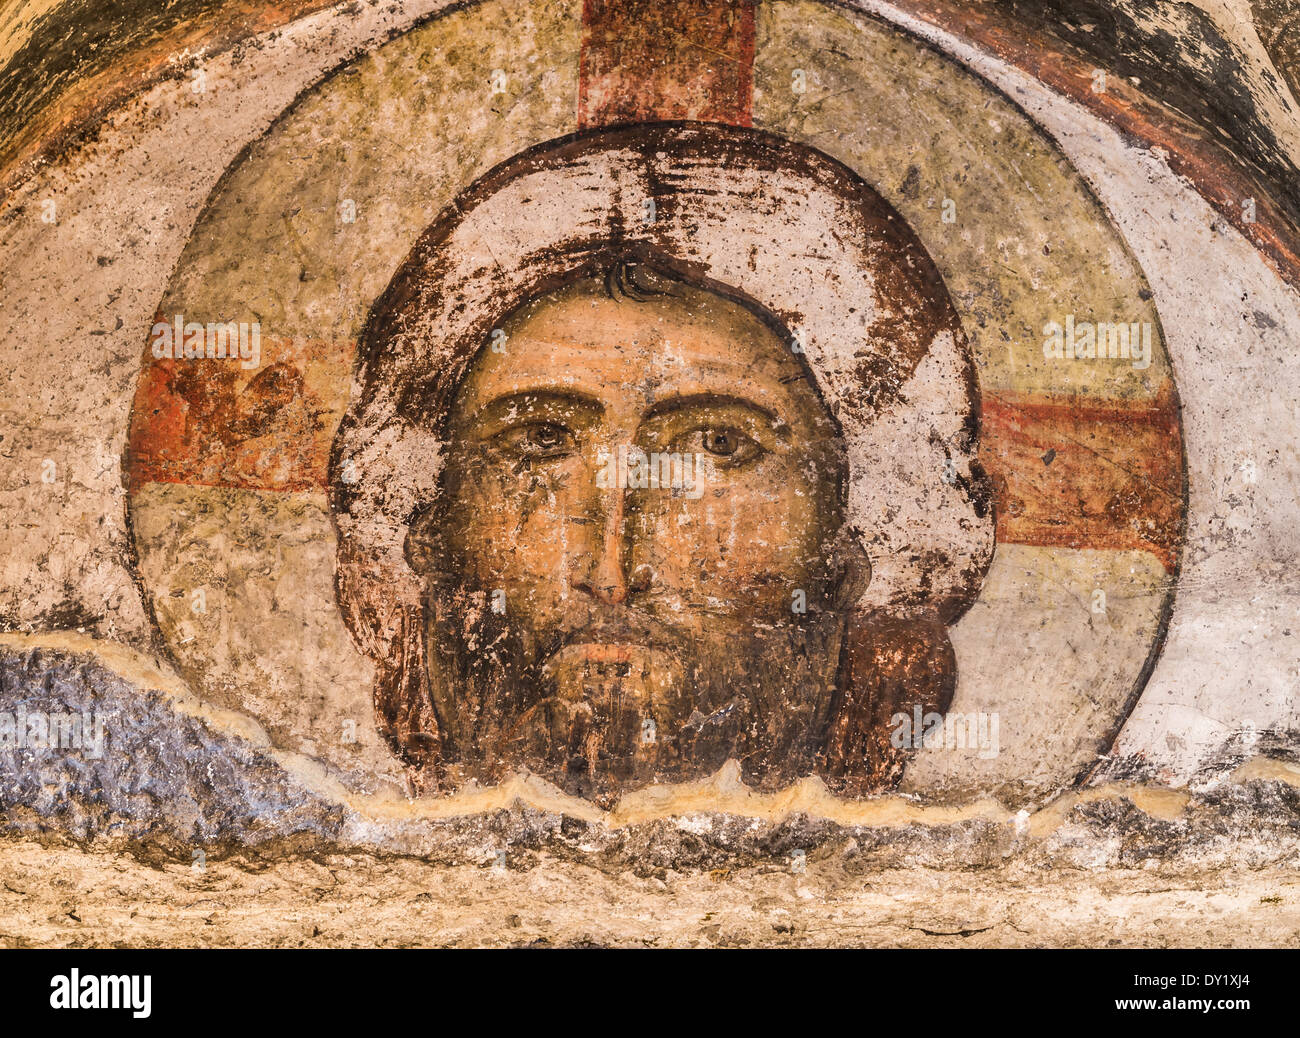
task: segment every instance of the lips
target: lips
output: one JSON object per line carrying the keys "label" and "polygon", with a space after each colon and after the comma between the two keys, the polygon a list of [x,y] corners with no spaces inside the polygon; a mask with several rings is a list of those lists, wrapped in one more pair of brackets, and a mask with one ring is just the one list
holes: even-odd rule
{"label": "lips", "polygon": [[581,645],[596,647],[605,647],[614,652],[620,649],[638,647],[674,653],[679,649],[679,639],[671,628],[654,618],[641,613],[623,612],[616,616],[598,618],[565,634],[562,639],[563,648]]}

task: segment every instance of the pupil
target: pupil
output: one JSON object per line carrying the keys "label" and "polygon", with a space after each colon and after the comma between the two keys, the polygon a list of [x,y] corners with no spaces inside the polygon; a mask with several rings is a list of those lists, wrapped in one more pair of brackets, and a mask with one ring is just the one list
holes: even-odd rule
{"label": "pupil", "polygon": [[713,453],[724,455],[732,454],[735,449],[731,439],[726,431],[713,431],[706,435],[706,447]]}

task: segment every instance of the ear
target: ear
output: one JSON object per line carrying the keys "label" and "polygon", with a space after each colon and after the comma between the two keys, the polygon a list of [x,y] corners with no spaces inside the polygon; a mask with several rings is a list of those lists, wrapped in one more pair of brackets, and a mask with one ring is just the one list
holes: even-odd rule
{"label": "ear", "polygon": [[407,563],[416,574],[427,582],[437,585],[442,582],[438,579],[444,568],[443,563],[445,552],[439,526],[434,519],[432,505],[417,514],[408,526],[403,546],[403,552]]}
{"label": "ear", "polygon": [[833,584],[832,600],[835,609],[842,612],[852,610],[862,598],[870,584],[872,577],[872,569],[869,556],[858,538],[846,525],[842,526],[832,552]]}

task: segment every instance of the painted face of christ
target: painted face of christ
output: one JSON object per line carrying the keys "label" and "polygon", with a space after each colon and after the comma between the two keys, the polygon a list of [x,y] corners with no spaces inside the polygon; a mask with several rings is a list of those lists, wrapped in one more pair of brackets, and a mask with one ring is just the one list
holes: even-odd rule
{"label": "painted face of christ", "polygon": [[812,771],[831,709],[844,630],[844,606],[869,578],[864,557],[845,551],[841,531],[846,464],[842,438],[782,328],[741,303],[639,267],[616,264],[604,278],[585,279],[533,299],[504,322],[505,341],[479,352],[452,400],[441,496],[411,525],[406,555],[428,588],[427,656],[444,757],[465,777],[491,778],[523,766],[575,793],[604,800],[624,785],[700,776],[735,758],[748,781],[776,785]]}

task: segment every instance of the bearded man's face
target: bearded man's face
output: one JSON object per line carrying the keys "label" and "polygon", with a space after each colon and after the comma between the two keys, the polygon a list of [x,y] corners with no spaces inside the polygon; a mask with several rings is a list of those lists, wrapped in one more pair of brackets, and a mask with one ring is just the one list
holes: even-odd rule
{"label": "bearded man's face", "polygon": [[[494,779],[523,766],[578,794],[609,803],[622,790],[651,781],[699,778],[734,757],[748,781],[770,787],[811,772],[830,706],[844,625],[842,608],[865,579],[861,562],[846,562],[842,530],[845,463],[843,442],[791,345],[749,309],[719,295],[674,283],[670,294],[620,296],[593,279],[533,300],[502,326],[506,337],[479,354],[460,387],[448,419],[442,496],[412,524],[406,553],[428,588],[427,656],[445,763],[455,779]],[[646,476],[645,459],[656,475],[673,471],[677,487]]]}

